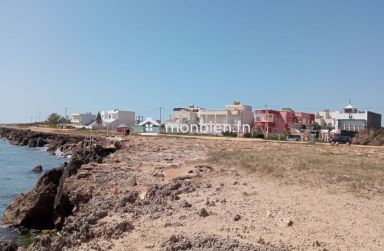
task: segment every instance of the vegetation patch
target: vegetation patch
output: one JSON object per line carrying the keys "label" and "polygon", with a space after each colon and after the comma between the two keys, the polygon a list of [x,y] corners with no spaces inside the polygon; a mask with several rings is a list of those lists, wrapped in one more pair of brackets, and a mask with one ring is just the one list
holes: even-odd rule
{"label": "vegetation patch", "polygon": [[298,183],[312,185],[341,185],[350,191],[357,192],[371,192],[380,193],[384,192],[384,160],[382,156],[373,158],[371,155],[359,155],[351,153],[332,153],[333,148],[329,148],[314,150],[315,146],[311,147],[294,147],[290,146],[271,149],[267,147],[259,149],[247,150],[231,150],[213,151],[209,153],[208,161],[224,168],[232,168],[245,170],[250,173],[254,173],[282,179],[293,184]]}

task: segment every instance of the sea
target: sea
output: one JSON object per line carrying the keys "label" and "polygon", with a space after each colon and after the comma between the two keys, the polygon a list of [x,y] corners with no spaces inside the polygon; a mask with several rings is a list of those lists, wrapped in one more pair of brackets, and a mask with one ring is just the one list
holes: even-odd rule
{"label": "sea", "polygon": [[[12,145],[3,140],[0,140],[0,240],[13,239],[17,234],[16,232],[1,224],[4,210],[9,203],[18,195],[29,191],[34,187],[40,177],[48,170],[58,167],[66,161],[65,157],[61,157],[48,153],[45,148],[31,148]],[[31,170],[38,165],[42,165],[44,171],[41,173],[33,173]]]}

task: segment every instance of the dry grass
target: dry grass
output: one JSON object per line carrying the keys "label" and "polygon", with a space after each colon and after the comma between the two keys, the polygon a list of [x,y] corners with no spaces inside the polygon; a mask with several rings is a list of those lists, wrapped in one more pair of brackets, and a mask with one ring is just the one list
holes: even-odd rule
{"label": "dry grass", "polygon": [[349,191],[360,193],[380,193],[384,192],[384,161],[383,156],[372,156],[368,154],[361,153],[357,153],[346,148],[336,148],[313,146],[282,146],[278,147],[274,146],[248,150],[236,150],[214,151],[210,152],[208,161],[225,168],[240,168],[249,172],[281,179],[286,182],[313,185],[341,185]]}

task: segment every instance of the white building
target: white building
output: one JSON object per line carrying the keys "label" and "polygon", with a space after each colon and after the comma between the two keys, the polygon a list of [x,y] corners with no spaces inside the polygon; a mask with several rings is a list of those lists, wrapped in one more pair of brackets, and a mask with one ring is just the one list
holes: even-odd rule
{"label": "white building", "polygon": [[110,130],[115,130],[119,125],[124,124],[129,125],[127,126],[132,127],[135,123],[135,112],[129,111],[124,111],[116,109],[112,110],[106,111],[101,111],[102,122],[102,126],[107,128]]}
{"label": "white building", "polygon": [[96,120],[96,115],[88,112],[86,113],[77,113],[71,114],[71,123],[76,127],[83,127],[88,126]]}
{"label": "white building", "polygon": [[334,111],[332,112],[328,110],[321,112],[316,113],[315,120],[318,124],[324,128],[332,128],[338,130],[359,131],[365,128],[381,128],[381,114],[376,113],[368,111],[360,111],[356,108],[350,104],[339,111]]}

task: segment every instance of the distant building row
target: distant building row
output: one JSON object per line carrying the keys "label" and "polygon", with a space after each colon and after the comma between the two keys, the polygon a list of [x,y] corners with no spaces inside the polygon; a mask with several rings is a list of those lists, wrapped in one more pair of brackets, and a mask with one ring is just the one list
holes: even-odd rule
{"label": "distant building row", "polygon": [[71,115],[71,124],[75,127],[79,128],[98,129],[102,128],[104,129],[127,133],[133,131],[140,134],[145,135],[153,135],[158,133],[161,125],[150,117],[145,120],[141,121],[135,121],[135,112],[130,111],[126,111],[115,109],[113,110],[100,112],[101,118],[101,124],[97,124],[97,115],[88,112],[86,113],[76,113]]}
{"label": "distant building row", "polygon": [[256,129],[268,134],[280,134],[286,132],[291,129],[313,129],[316,123],[324,129],[358,131],[364,128],[381,128],[381,114],[368,111],[360,111],[351,105],[346,106],[342,111],[337,111],[331,112],[327,110],[323,112],[319,112],[315,114],[303,112],[297,112],[289,108],[283,108],[282,110],[262,109],[252,110],[252,106],[244,105],[237,101],[232,104],[225,106],[225,109],[206,109],[193,106],[192,105],[186,108],[174,108],[170,118],[166,123],[166,127],[197,124],[201,125],[209,123],[216,124],[225,124],[232,125],[232,128],[239,124],[243,125],[245,124],[250,125],[251,129]]}
{"label": "distant building row", "polygon": [[106,128],[111,130],[115,130],[119,126],[123,124],[131,128],[135,123],[135,112],[130,111],[126,111],[115,109],[114,110],[104,111],[100,112],[101,116],[101,123],[99,126],[96,121],[97,115],[90,113],[76,113],[71,115],[71,122],[75,127],[82,128],[96,128],[101,127]]}
{"label": "distant building row", "polygon": [[[255,129],[267,134],[279,134],[287,132],[292,129],[313,129],[316,123],[324,129],[338,130],[359,131],[364,128],[381,128],[381,114],[368,111],[360,111],[350,104],[340,111],[332,111],[326,110],[315,114],[295,111],[289,108],[284,108],[280,110],[266,109],[258,109],[253,111],[251,106],[242,104],[238,101],[234,101],[231,105],[227,105],[222,109],[208,109],[197,107],[191,105],[185,108],[174,108],[170,118],[164,124],[165,128],[189,129],[194,132],[209,124],[212,126],[207,129],[206,133],[213,133],[213,127],[220,125],[227,125],[231,128],[238,128],[240,132],[244,133]],[[72,123],[75,127],[98,128],[102,127],[110,130],[114,130],[121,125],[131,128],[139,126],[141,121],[135,121],[135,112],[115,109],[101,112],[101,124],[96,123],[96,115],[89,113],[80,113],[72,114]],[[221,131],[228,130],[223,127]],[[150,130],[147,124],[148,130]]]}

